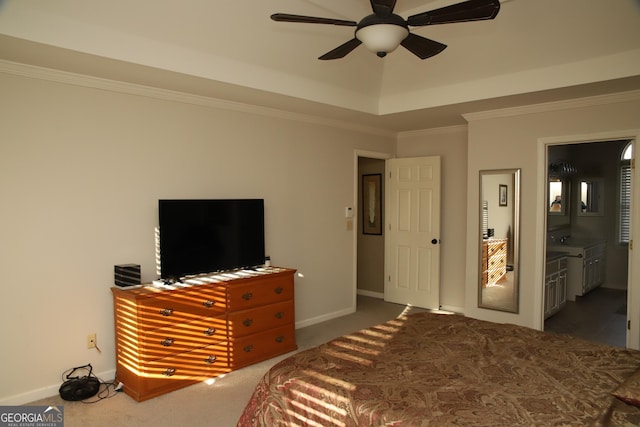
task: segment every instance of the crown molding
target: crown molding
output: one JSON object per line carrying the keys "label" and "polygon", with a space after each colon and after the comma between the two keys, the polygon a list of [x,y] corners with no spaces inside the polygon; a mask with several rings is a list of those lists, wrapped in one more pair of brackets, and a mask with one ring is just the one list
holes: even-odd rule
{"label": "crown molding", "polygon": [[342,129],[379,136],[396,137],[397,132],[323,117],[254,105],[176,91],[97,77],[41,67],[4,60],[0,60],[0,72],[19,76],[108,91],[151,98],[161,100],[245,113]]}
{"label": "crown molding", "polygon": [[468,122],[490,119],[510,117],[531,114],[556,111],[578,108],[590,107],[595,106],[640,100],[640,89],[631,91],[595,96],[559,101],[528,105],[517,107],[484,111],[480,112],[466,113],[462,115]]}

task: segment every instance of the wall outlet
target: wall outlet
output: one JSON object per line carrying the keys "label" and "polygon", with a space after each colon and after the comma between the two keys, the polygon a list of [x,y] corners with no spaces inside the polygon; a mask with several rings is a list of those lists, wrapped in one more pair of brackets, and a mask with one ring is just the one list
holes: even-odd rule
{"label": "wall outlet", "polygon": [[97,340],[96,333],[92,333],[88,335],[87,336],[87,348],[90,349],[96,348],[96,344]]}

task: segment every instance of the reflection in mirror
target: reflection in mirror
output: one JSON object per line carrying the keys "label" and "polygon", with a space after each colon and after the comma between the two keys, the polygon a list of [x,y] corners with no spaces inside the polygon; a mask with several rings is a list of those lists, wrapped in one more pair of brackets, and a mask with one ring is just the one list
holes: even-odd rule
{"label": "reflection in mirror", "polygon": [[600,179],[580,179],[580,192],[579,205],[578,215],[602,215],[603,200],[602,182]]}
{"label": "reflection in mirror", "polygon": [[566,207],[565,198],[565,193],[564,184],[562,180],[555,178],[549,178],[549,214],[556,215],[564,215]]}
{"label": "reflection in mirror", "polygon": [[519,245],[520,173],[520,169],[480,170],[480,191],[479,210],[480,216],[479,251],[479,284],[478,307],[516,313],[518,312],[519,278],[519,265],[518,261]]}

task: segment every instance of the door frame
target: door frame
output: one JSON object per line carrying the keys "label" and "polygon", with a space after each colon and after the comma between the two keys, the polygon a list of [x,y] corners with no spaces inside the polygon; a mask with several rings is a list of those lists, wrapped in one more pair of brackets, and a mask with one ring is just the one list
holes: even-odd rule
{"label": "door frame", "polygon": [[[358,158],[367,158],[378,159],[386,161],[395,157],[392,153],[379,152],[356,149],[354,153],[353,201],[354,205],[352,208],[353,216],[352,221],[353,225],[352,230],[352,238],[353,242],[352,255],[352,281],[353,303],[352,308],[355,313],[357,305],[357,285],[358,281],[357,270],[358,240],[358,232],[361,218],[360,207],[358,203],[359,173]],[[386,204],[383,197],[383,212]],[[383,218],[387,217],[383,213]]]}
{"label": "door frame", "polygon": [[[536,283],[544,283],[545,272],[547,213],[546,189],[547,185],[547,152],[549,146],[554,145],[609,141],[627,139],[632,140],[634,145],[633,158],[637,157],[636,153],[637,143],[640,139],[640,129],[616,131],[588,134],[538,138],[538,170],[537,174],[538,190],[538,206],[536,218],[536,247],[539,248],[536,263]],[[627,272],[628,307],[640,307],[640,271],[633,269],[633,265],[640,265],[640,251],[630,249],[628,251],[629,261],[628,274]],[[631,228],[631,241],[640,242],[640,184],[640,175],[635,169],[632,175]],[[628,315],[629,326],[626,335],[626,344],[627,348],[640,349],[640,310],[629,310]],[[538,320],[540,330],[544,330],[544,286],[537,286],[535,292],[535,303],[538,308],[539,316]]]}

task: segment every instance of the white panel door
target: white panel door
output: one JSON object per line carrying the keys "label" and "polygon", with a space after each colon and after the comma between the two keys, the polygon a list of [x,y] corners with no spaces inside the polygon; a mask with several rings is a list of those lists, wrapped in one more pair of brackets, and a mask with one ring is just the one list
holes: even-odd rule
{"label": "white panel door", "polygon": [[440,225],[440,206],[441,192],[440,157],[389,159],[386,164],[387,196],[386,210],[385,281],[385,301],[433,309],[439,309]]}

